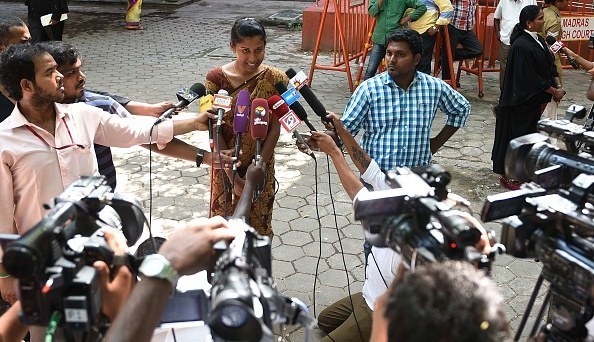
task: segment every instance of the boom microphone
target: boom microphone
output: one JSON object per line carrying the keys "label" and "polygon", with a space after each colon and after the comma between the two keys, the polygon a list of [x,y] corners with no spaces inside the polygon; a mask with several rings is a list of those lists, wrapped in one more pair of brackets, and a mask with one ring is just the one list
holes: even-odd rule
{"label": "boom microphone", "polygon": [[[307,84],[303,84],[299,89],[299,91],[305,100],[310,106],[316,114],[320,117],[322,121],[328,123],[332,122],[326,117],[327,113],[325,108],[321,102],[318,99],[311,89]],[[285,73],[290,79],[297,75],[296,71],[292,68],[288,68]]]}
{"label": "boom microphone", "polygon": [[[237,98],[234,117],[233,126],[234,133],[236,134],[235,156],[236,160],[239,156],[239,152],[242,138],[242,134],[247,133],[249,126],[250,122],[249,118],[250,106],[250,92],[244,89],[239,92]],[[237,171],[236,165],[234,162],[233,167],[233,174]]]}
{"label": "boom microphone", "polygon": [[[299,118],[301,120],[306,124],[311,131],[316,131],[315,127],[311,124],[307,118],[307,114],[305,110],[302,106],[298,101],[295,101],[294,103],[289,106],[291,110],[293,110]],[[276,90],[281,94],[285,93],[288,89],[283,82],[279,82],[275,84],[275,86]]]}
{"label": "boom microphone", "polygon": [[550,46],[550,48],[553,53],[558,53],[559,51],[564,54],[571,65],[574,69],[579,69],[579,65],[574,59],[570,57],[566,50],[564,48],[564,44],[561,42],[556,40],[556,38],[550,35],[548,35],[545,40]]}
{"label": "boom microphone", "polygon": [[206,93],[206,89],[204,85],[200,83],[195,83],[189,88],[183,88],[175,94],[179,101],[175,106],[167,110],[155,121],[154,125],[158,124],[166,119],[170,118],[176,111],[184,108],[192,102],[198,98],[203,97]]}
{"label": "boom microphone", "polygon": [[269,109],[267,100],[260,98],[255,98],[252,102],[250,114],[250,130],[251,136],[256,142],[256,153],[255,158],[257,163],[261,158],[261,150],[262,140],[266,139],[268,131],[269,117]]}
{"label": "boom microphone", "polygon": [[[291,111],[291,110],[284,100],[278,95],[272,95],[268,100],[268,104],[274,117],[279,120],[285,115]],[[310,155],[315,160],[315,156],[309,148],[308,144],[304,140],[300,133],[295,129],[293,132],[294,137],[301,143],[305,145],[307,149],[306,153]]]}

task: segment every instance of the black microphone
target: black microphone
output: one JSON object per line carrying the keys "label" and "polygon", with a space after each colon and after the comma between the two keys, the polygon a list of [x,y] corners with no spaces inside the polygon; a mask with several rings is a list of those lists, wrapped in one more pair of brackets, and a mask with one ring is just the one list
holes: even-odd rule
{"label": "black microphone", "polygon": [[179,101],[175,106],[167,110],[157,119],[153,125],[156,125],[168,118],[170,118],[176,111],[181,109],[187,106],[192,102],[198,98],[203,97],[206,93],[206,89],[204,85],[200,83],[195,83],[189,88],[182,88],[176,95]]}
{"label": "black microphone", "polygon": [[571,65],[574,69],[579,69],[579,65],[574,59],[570,57],[566,50],[564,49],[564,45],[561,41],[557,42],[555,37],[548,35],[545,40],[550,46],[550,48],[553,53],[557,53],[559,51],[564,54]]}
{"label": "black microphone", "polygon": [[[313,92],[307,84],[304,84],[298,89],[301,94],[307,103],[308,103],[315,113],[315,114],[319,116],[323,122],[328,123],[332,122],[326,117],[327,112],[324,106]],[[285,73],[289,78],[292,78],[298,74],[293,68],[288,68]]]}
{"label": "black microphone", "polygon": [[[293,104],[289,105],[290,109],[294,111],[301,121],[305,122],[305,123],[311,131],[317,131],[313,125],[308,120],[306,111],[298,101],[295,101]],[[281,95],[287,91],[288,91],[288,89],[283,82],[279,82],[274,85],[276,89],[279,93]]]}

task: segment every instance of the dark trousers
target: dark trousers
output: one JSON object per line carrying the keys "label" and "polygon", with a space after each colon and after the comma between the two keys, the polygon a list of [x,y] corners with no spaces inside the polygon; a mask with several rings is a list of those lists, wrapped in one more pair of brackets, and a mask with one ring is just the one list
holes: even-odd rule
{"label": "dark trousers", "polygon": [[386,50],[386,45],[374,44],[370,52],[368,66],[365,73],[364,78],[365,80],[375,76],[379,66],[385,56]]}
{"label": "dark trousers", "polygon": [[43,27],[39,18],[31,15],[28,15],[28,23],[29,29],[31,36],[31,42],[36,42],[49,41],[54,40],[61,41],[63,33],[65,20],[53,25]]}
{"label": "dark trousers", "polygon": [[421,35],[422,41],[422,47],[423,45],[421,59],[417,67],[418,71],[431,75],[431,64],[435,42],[436,40],[437,34],[432,36],[426,31]]}
{"label": "dark trousers", "polygon": [[[448,26],[450,43],[452,50],[453,61],[457,61],[467,59],[475,58],[479,56],[483,53],[483,48],[473,30],[460,30],[451,25]],[[442,79],[450,79],[450,73],[446,50],[445,41],[442,47],[441,66],[442,64]],[[462,44],[462,48],[457,48],[458,44]]]}
{"label": "dark trousers", "polygon": [[[370,337],[373,312],[368,306],[360,291],[348,298],[348,296],[332,304],[321,312],[318,318],[318,327],[328,335],[322,339],[322,342],[328,342],[332,341],[339,342],[368,342]],[[352,301],[353,306],[351,306],[351,297]]]}

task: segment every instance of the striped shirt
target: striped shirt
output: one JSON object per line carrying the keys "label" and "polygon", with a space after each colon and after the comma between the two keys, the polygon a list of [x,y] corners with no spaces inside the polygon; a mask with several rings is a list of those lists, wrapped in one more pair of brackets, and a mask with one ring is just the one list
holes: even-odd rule
{"label": "striped shirt", "polygon": [[453,16],[450,22],[451,25],[460,30],[467,31],[473,30],[475,25],[475,14],[477,6],[477,0],[453,0],[452,3],[454,10]]}
{"label": "striped shirt", "polygon": [[362,83],[356,90],[348,102],[341,121],[354,137],[363,128],[364,133],[361,139],[361,146],[378,164],[384,170],[391,170],[401,166],[411,167],[431,164],[432,157],[430,149],[430,137],[432,124],[438,108],[444,112],[447,117],[446,124],[454,127],[464,127],[471,109],[470,104],[463,96],[441,80],[425,74],[418,72],[407,90],[400,89],[386,71]]}
{"label": "striped shirt", "polygon": [[[83,102],[87,104],[101,109],[111,114],[115,114],[123,118],[129,118],[133,116],[121,105],[113,99],[111,97],[102,95],[88,91],[85,91],[83,96],[75,102]],[[116,185],[116,171],[112,156],[111,150],[109,147],[97,144],[94,144],[94,148],[98,165],[99,173],[105,177],[108,185],[115,189]]]}

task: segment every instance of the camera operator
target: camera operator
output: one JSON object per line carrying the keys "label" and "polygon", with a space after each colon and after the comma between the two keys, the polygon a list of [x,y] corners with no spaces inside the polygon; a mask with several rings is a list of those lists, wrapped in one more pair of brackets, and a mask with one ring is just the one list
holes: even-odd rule
{"label": "camera operator", "polygon": [[390,289],[376,301],[376,310],[373,317],[372,341],[377,342],[391,341],[406,342],[424,341],[491,342],[509,341],[509,327],[503,311],[503,299],[494,282],[483,273],[468,263],[459,261],[447,261],[443,263],[433,263],[420,266],[413,272],[406,273],[392,284]]}
{"label": "camera operator", "polygon": [[[206,269],[211,263],[214,253],[213,244],[221,240],[230,240],[236,236],[236,231],[232,230],[225,219],[219,216],[208,219],[200,219],[190,222],[185,228],[178,230],[161,246],[154,262],[159,263],[163,270],[157,275],[144,273],[141,265],[141,280],[136,286],[130,297],[108,331],[106,341],[149,341],[158,322],[169,298],[166,294],[174,292],[178,276],[193,274]],[[264,180],[265,163],[261,162],[257,164],[253,161],[246,174],[245,194],[252,193]],[[242,196],[232,217],[248,217],[251,208],[252,196]],[[138,320],[138,312],[146,313],[142,320]]]}
{"label": "camera operator", "polygon": [[[115,268],[113,273],[111,273],[107,264],[102,261],[97,261],[92,265],[99,272],[99,280],[102,296],[101,311],[110,321],[114,321],[121,308],[127,300],[135,284],[135,279],[128,267],[122,266]],[[20,323],[19,317],[21,310],[21,304],[19,299],[0,317],[0,341],[18,341],[22,340],[30,329],[38,330],[37,335],[42,335],[45,328],[27,326]],[[102,233],[107,243],[114,253],[114,255],[124,255],[127,251],[125,238],[121,232],[114,229],[107,228],[103,228]]]}

